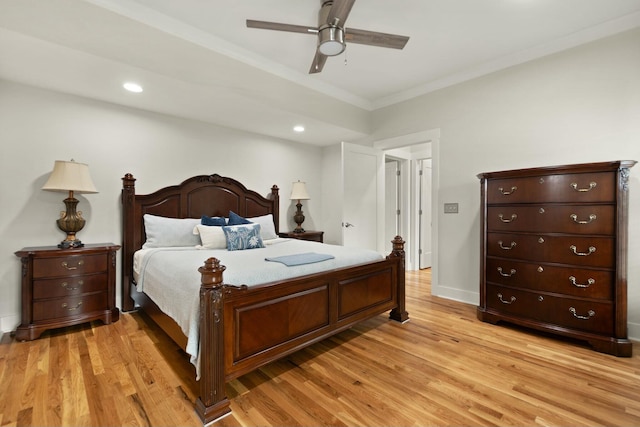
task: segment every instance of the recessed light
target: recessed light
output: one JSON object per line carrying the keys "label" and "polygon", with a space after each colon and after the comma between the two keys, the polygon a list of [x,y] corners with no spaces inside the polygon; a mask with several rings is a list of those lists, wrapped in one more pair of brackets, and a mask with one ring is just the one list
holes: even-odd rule
{"label": "recessed light", "polygon": [[139,84],[131,82],[127,82],[123,84],[123,87],[128,91],[136,93],[139,93],[143,91],[143,89]]}
{"label": "recessed light", "polygon": [[295,125],[297,126],[294,126],[293,130],[296,132],[304,132],[305,130],[304,126],[300,125]]}

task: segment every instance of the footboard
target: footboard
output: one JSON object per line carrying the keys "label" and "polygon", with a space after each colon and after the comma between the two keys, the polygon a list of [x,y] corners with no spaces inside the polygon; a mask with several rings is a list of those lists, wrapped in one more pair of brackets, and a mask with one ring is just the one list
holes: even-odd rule
{"label": "footboard", "polygon": [[404,298],[404,241],[398,236],[394,241],[394,251],[384,261],[331,271],[284,282],[249,288],[224,285],[222,275],[225,268],[214,258],[210,258],[200,270],[202,275],[201,298],[201,361],[200,396],[196,408],[204,423],[213,421],[231,412],[225,390],[225,382],[230,380],[350,327],[356,323],[391,310],[390,318],[402,322],[408,320]]}

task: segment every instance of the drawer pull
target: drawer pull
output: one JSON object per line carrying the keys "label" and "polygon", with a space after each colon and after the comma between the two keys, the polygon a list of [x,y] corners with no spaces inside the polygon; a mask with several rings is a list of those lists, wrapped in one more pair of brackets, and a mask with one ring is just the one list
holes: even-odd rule
{"label": "drawer pull", "polygon": [[544,268],[542,266],[538,266],[537,271],[537,272],[541,273],[544,272]]}
{"label": "drawer pull", "polygon": [[497,269],[500,275],[504,277],[509,277],[513,276],[516,272],[516,270],[511,268],[510,273],[503,273],[503,271],[501,267],[498,267]]}
{"label": "drawer pull", "polygon": [[509,223],[515,221],[513,220],[517,219],[517,214],[513,214],[511,215],[511,219],[506,219],[504,218],[502,213],[501,212],[498,216],[501,221],[505,223]]}
{"label": "drawer pull", "polygon": [[544,297],[541,295],[540,294],[537,298],[537,299],[539,302],[543,302],[544,301]]}
{"label": "drawer pull", "polygon": [[498,241],[498,243],[501,249],[505,250],[509,250],[513,249],[516,245],[516,242],[512,241],[510,245],[511,246],[503,246],[503,241]]}
{"label": "drawer pull", "polygon": [[577,214],[571,214],[570,217],[575,223],[580,224],[588,224],[597,219],[597,216],[594,214],[590,214],[589,216],[589,220],[578,220],[578,218]]}
{"label": "drawer pull", "polygon": [[79,260],[76,266],[69,266],[66,260],[61,263],[61,266],[67,269],[68,270],[75,270],[77,269],[84,264],[84,262],[83,260]]}
{"label": "drawer pull", "polygon": [[595,280],[591,278],[590,277],[587,281],[587,284],[581,284],[576,282],[576,278],[574,276],[570,276],[569,279],[569,280],[572,284],[573,285],[579,288],[587,288],[594,284],[595,282]]}
{"label": "drawer pull", "polygon": [[578,189],[577,187],[577,183],[571,183],[570,186],[575,190],[579,192],[587,192],[591,190],[597,186],[596,182],[590,182],[589,187],[590,188],[582,188]]}
{"label": "drawer pull", "polygon": [[78,290],[84,283],[81,279],[79,282],[78,280],[78,286],[74,287],[69,287],[69,284],[66,282],[61,283],[61,287],[62,287],[70,291]]}
{"label": "drawer pull", "polygon": [[75,307],[68,307],[68,305],[67,303],[63,303],[62,306],[62,308],[67,308],[68,311],[72,311],[76,310],[80,308],[82,304],[81,300]]}
{"label": "drawer pull", "polygon": [[570,307],[569,310],[573,315],[575,318],[583,320],[588,320],[596,314],[595,311],[591,310],[590,309],[587,313],[587,316],[579,315],[576,313],[576,309],[574,307]]}
{"label": "drawer pull", "polygon": [[517,186],[513,186],[510,191],[504,191],[504,189],[503,187],[499,187],[498,189],[501,193],[503,195],[509,195],[516,191],[517,190]]}
{"label": "drawer pull", "polygon": [[506,301],[503,299],[503,295],[500,293],[497,294],[497,295],[500,301],[505,304],[512,304],[515,300],[516,302],[516,298],[515,296],[511,296],[510,301]]}
{"label": "drawer pull", "polygon": [[593,245],[588,248],[588,252],[577,252],[577,249],[575,245],[571,245],[570,248],[570,249],[575,255],[582,256],[587,256],[596,251],[596,249]]}

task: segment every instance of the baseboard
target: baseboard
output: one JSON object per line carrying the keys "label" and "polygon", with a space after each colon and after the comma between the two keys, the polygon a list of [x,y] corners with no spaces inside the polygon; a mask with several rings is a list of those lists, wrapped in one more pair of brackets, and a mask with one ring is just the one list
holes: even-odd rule
{"label": "baseboard", "polygon": [[3,334],[5,333],[14,331],[20,322],[20,315],[13,315],[11,316],[0,317],[0,330]]}
{"label": "baseboard", "polygon": [[449,287],[440,285],[441,286],[432,286],[432,295],[444,298],[453,300],[464,303],[471,304],[477,306],[479,303],[479,293],[474,291],[462,290],[458,288]]}

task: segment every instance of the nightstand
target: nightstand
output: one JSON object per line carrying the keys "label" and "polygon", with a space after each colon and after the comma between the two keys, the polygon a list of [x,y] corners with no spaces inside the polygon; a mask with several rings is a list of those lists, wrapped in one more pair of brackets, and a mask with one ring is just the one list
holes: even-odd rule
{"label": "nightstand", "polygon": [[21,323],[16,330],[15,337],[19,340],[35,340],[46,330],[74,325],[95,320],[102,320],[106,325],[119,319],[119,311],[115,304],[116,251],[121,247],[108,242],[102,244],[88,244],[80,248],[60,249],[56,246],[36,247],[28,247],[14,253],[22,260],[22,308]]}
{"label": "nightstand", "polygon": [[283,232],[279,233],[279,237],[287,238],[291,238],[303,240],[314,241],[322,243],[323,241],[323,237],[324,231],[319,231],[307,230],[301,233],[297,233],[292,231],[288,232]]}

